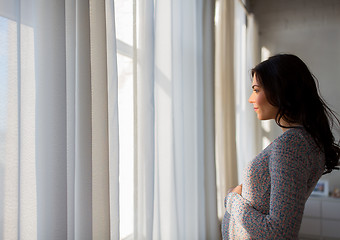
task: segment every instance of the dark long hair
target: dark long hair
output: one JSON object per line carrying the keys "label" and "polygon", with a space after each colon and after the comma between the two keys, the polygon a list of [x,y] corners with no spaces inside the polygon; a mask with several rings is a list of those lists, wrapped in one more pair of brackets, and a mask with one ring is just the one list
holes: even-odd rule
{"label": "dark long hair", "polygon": [[337,144],[331,130],[335,122],[339,126],[339,121],[334,112],[329,108],[325,102],[320,96],[318,90],[318,81],[310,71],[306,65],[301,59],[294,55],[288,54],[280,54],[271,57],[267,60],[257,65],[251,72],[252,77],[256,76],[257,81],[264,89],[268,102],[274,106],[278,107],[278,112],[275,119],[276,123],[281,127],[280,122],[281,118],[288,123],[301,124],[313,138],[318,146],[325,154],[325,169],[324,174],[329,173],[339,165],[340,152],[339,141]]}

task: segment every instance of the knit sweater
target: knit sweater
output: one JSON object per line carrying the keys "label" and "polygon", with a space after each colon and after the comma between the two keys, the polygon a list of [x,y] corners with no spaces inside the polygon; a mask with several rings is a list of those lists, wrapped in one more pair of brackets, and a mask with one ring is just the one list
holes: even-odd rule
{"label": "knit sweater", "polygon": [[325,156],[316,145],[309,133],[303,127],[289,129],[277,138],[253,160],[248,165],[244,172],[244,181],[242,187],[242,195],[233,192],[229,193],[225,199],[226,212],[222,224],[222,233],[223,239],[298,239],[298,234],[304,209],[304,205],[322,174],[324,170],[325,160]]}

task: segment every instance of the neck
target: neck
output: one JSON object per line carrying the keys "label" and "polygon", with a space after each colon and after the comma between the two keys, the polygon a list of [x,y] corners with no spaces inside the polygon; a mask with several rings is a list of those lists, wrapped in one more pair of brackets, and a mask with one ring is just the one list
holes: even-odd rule
{"label": "neck", "polygon": [[282,119],[281,118],[280,125],[284,127],[281,127],[282,131],[284,132],[291,128],[298,127],[302,127],[303,125],[299,123],[289,123]]}
{"label": "neck", "polygon": [[304,126],[303,125],[296,123],[292,123],[288,124],[289,123],[285,124],[280,124],[285,127],[281,127],[282,131],[284,132],[291,128],[300,127]]}

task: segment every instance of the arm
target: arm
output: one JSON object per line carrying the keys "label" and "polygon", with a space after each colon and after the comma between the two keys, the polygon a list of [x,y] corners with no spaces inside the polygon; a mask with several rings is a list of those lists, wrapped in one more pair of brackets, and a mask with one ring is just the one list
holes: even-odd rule
{"label": "arm", "polygon": [[279,141],[273,146],[273,150],[269,160],[269,168],[271,180],[270,207],[268,215],[265,215],[253,208],[249,202],[240,195],[234,192],[229,193],[226,200],[227,204],[227,210],[232,217],[243,226],[252,237],[263,239],[291,239],[297,236],[301,221],[305,202],[305,195],[307,191],[307,185],[306,162],[301,151],[306,151],[307,147],[305,146],[303,140],[299,137],[294,135],[284,141]]}

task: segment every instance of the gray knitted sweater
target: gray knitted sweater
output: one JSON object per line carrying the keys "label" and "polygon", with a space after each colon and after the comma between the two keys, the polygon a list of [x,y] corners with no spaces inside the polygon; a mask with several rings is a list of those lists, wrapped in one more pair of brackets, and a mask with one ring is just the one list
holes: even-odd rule
{"label": "gray knitted sweater", "polygon": [[222,224],[222,231],[223,239],[298,239],[298,234],[302,218],[305,203],[316,185],[324,170],[325,159],[324,154],[319,149],[312,138],[306,130],[302,127],[289,129],[276,139],[253,160],[248,165],[244,172],[244,180],[242,188],[242,196],[236,193],[229,193],[225,199],[226,212]]}

